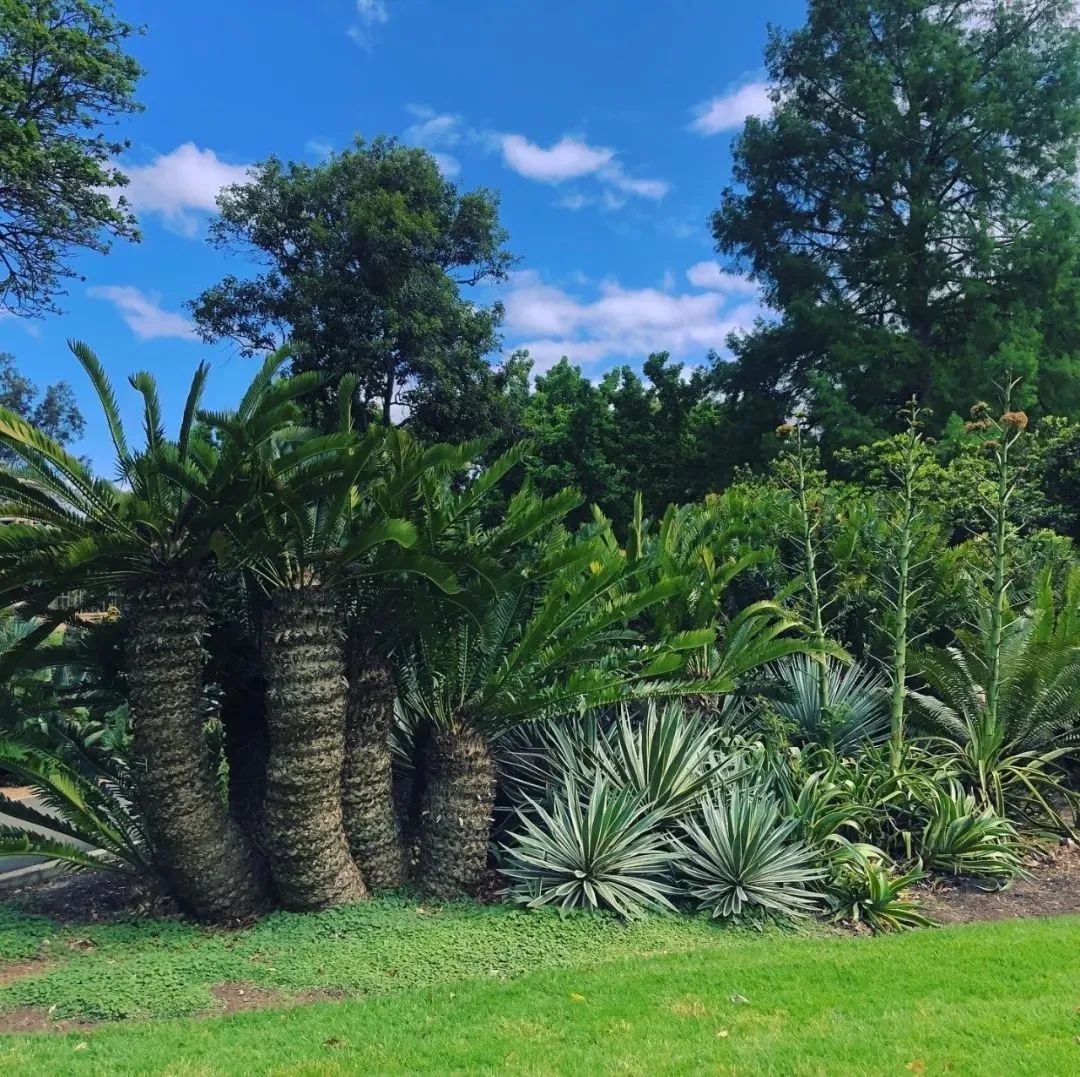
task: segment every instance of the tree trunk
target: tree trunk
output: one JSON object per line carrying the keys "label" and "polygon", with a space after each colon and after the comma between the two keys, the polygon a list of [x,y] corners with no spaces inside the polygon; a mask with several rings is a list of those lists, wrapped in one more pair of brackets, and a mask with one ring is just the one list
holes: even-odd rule
{"label": "tree trunk", "polygon": [[344,824],[353,858],[360,867],[368,884],[374,888],[398,888],[406,882],[406,862],[404,848],[393,801],[390,740],[396,691],[392,671],[385,661],[364,648],[350,646],[348,699],[342,793]]}
{"label": "tree trunk", "polygon": [[495,793],[495,765],[489,748],[483,737],[466,728],[434,730],[428,757],[429,764],[421,839],[420,882],[426,892],[443,899],[475,893],[485,872]]}
{"label": "tree trunk", "polygon": [[127,653],[129,697],[133,738],[133,772],[139,788],[139,797],[166,886],[183,908],[201,919],[220,921],[251,918],[265,909],[268,897],[256,857],[237,824],[229,817],[203,730],[202,698],[203,638],[208,626],[199,587],[192,579],[182,578],[149,585],[130,598],[131,625]]}
{"label": "tree trunk", "polygon": [[348,848],[342,818],[341,793],[346,702],[346,680],[338,614],[329,594],[316,586],[277,594],[268,612],[264,635],[269,751],[265,808],[270,866],[281,901],[289,908],[305,910],[360,901],[368,896],[364,882]]}

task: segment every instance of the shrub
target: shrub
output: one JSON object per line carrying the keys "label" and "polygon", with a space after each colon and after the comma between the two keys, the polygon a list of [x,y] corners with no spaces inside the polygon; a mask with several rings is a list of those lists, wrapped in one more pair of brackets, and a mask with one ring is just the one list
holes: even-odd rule
{"label": "shrub", "polygon": [[598,771],[585,795],[573,777],[557,791],[551,811],[533,800],[517,814],[523,830],[511,835],[510,842],[503,847],[501,870],[513,882],[509,894],[514,901],[532,907],[556,904],[562,911],[578,907],[608,909],[629,920],[647,911],[667,911],[674,908],[668,898],[673,888],[661,880],[674,856],[660,827],[663,815],[630,790],[616,788],[610,778]]}
{"label": "shrub", "polygon": [[964,874],[1007,882],[1022,872],[1021,861],[1023,846],[1013,825],[985,805],[980,807],[975,798],[954,781],[949,786],[939,789],[921,841],[921,853],[928,868],[953,874]]}
{"label": "shrub", "polygon": [[850,844],[844,846],[838,859],[838,871],[830,886],[831,895],[836,911],[833,919],[862,923],[875,932],[886,932],[933,925],[931,919],[920,912],[917,905],[904,897],[904,891],[925,877],[921,868],[913,868],[899,875],[893,875],[881,859],[879,851],[870,846]]}
{"label": "shrub", "polygon": [[740,916],[748,908],[787,914],[801,914],[813,908],[819,896],[807,886],[824,876],[822,870],[813,866],[811,852],[801,841],[791,840],[796,821],[781,821],[776,803],[758,788],[737,785],[704,801],[699,815],[683,822],[683,836],[674,843],[680,857],[676,869],[685,892],[714,917]]}

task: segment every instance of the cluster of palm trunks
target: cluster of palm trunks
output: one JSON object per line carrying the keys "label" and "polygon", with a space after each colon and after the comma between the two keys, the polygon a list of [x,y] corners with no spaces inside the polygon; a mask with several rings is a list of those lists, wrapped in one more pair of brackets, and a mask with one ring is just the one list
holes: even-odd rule
{"label": "cluster of palm trunks", "polygon": [[276,596],[263,627],[263,648],[243,686],[230,685],[226,697],[230,797],[223,801],[215,777],[215,761],[203,734],[200,704],[208,620],[199,583],[190,578],[145,587],[130,598],[129,685],[134,741],[134,767],[148,824],[159,852],[161,879],[181,906],[202,920],[225,921],[255,917],[275,903],[302,911],[364,900],[372,889],[395,888],[413,880],[434,897],[447,898],[474,891],[484,874],[495,781],[489,746],[474,733],[439,729],[424,740],[426,765],[417,771],[420,788],[393,786],[390,743],[395,691],[390,666],[356,640],[342,640],[336,602],[324,588],[309,586]]}

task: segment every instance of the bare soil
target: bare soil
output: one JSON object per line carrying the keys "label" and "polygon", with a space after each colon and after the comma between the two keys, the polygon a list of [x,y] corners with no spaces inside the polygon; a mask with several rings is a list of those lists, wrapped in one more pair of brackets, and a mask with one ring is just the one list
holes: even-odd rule
{"label": "bare soil", "polygon": [[917,896],[923,911],[939,923],[950,924],[1080,914],[1080,846],[1072,842],[1066,842],[1029,859],[1026,868],[1029,877],[1018,879],[1005,890],[988,890],[969,880],[955,879],[939,879],[919,888]]}
{"label": "bare soil", "polygon": [[68,1032],[76,1030],[87,1030],[96,1027],[97,1022],[81,1019],[70,1019],[54,1020],[44,1007],[23,1007],[0,1014],[0,1033]]}
{"label": "bare soil", "polygon": [[313,989],[296,994],[288,994],[277,989],[245,981],[228,981],[214,985],[210,990],[218,1005],[205,1016],[211,1016],[272,1007],[285,1007],[343,998],[345,993],[339,990]]}

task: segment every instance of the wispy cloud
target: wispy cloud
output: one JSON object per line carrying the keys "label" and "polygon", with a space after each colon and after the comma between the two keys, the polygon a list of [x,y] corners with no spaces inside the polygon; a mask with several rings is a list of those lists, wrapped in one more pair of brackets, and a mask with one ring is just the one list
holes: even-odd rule
{"label": "wispy cloud", "polygon": [[515,346],[528,348],[538,371],[546,370],[565,354],[575,362],[588,365],[617,360],[639,360],[655,350],[669,350],[676,358],[701,358],[710,349],[722,350],[730,332],[751,326],[760,309],[734,277],[731,288],[677,293],[674,278],[665,278],[664,288],[628,288],[611,281],[602,283],[590,298],[579,297],[529,271],[514,275],[505,299],[507,331]]}
{"label": "wispy cloud", "polygon": [[504,164],[513,171],[529,179],[547,183],[557,183],[593,174],[611,162],[615,155],[614,150],[603,147],[596,147],[574,138],[564,137],[546,149],[519,134],[503,134],[501,138],[501,147]]}
{"label": "wispy cloud", "polygon": [[181,145],[169,153],[159,155],[146,165],[120,165],[130,182],[123,192],[137,212],[159,214],[169,227],[185,235],[193,235],[198,231],[199,215],[215,209],[218,192],[226,185],[246,182],[250,166],[222,161],[212,149],[200,149],[193,141]]}
{"label": "wispy cloud", "polygon": [[755,282],[746,277],[725,271],[714,261],[702,261],[691,266],[686,272],[686,277],[690,284],[698,288],[722,292],[732,295],[757,296],[760,292]]}
{"label": "wispy cloud", "polygon": [[727,93],[713,98],[696,106],[690,128],[700,134],[709,136],[740,128],[748,116],[767,116],[772,108],[769,85],[762,81],[751,81],[736,87]]}
{"label": "wispy cloud", "polygon": [[370,34],[374,27],[386,24],[389,20],[389,12],[386,0],[355,0],[356,19],[347,30],[348,36],[359,44],[370,45]]}
{"label": "wispy cloud", "polygon": [[165,310],[160,306],[160,295],[145,292],[133,285],[90,286],[86,293],[92,298],[111,302],[127,326],[142,340],[165,339],[197,339],[197,335],[188,319],[179,313]]}
{"label": "wispy cloud", "polygon": [[440,113],[426,105],[411,104],[406,107],[416,120],[404,130],[404,138],[408,142],[426,149],[431,152],[444,176],[451,177],[456,175],[462,170],[457,157],[445,151],[458,145],[462,140],[465,129],[461,116],[449,113]]}

